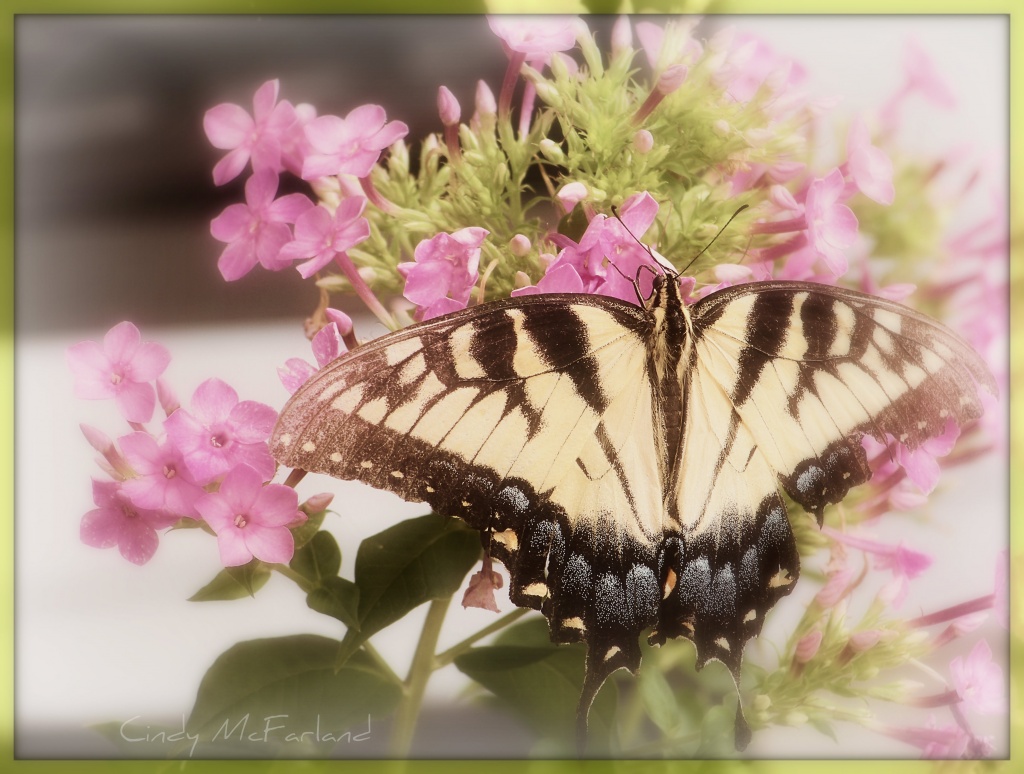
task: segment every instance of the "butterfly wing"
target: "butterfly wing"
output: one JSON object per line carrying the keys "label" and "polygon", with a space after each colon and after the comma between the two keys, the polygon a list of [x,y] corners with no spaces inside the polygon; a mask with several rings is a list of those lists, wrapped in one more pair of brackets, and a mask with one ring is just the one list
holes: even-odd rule
{"label": "butterfly wing", "polygon": [[949,419],[962,425],[982,415],[976,384],[995,392],[995,383],[979,357],[965,342],[939,323],[902,305],[857,292],[809,283],[777,282],[736,286],[711,295],[691,307],[694,343],[687,387],[684,438],[674,473],[675,508],[669,507],[669,520],[680,532],[666,541],[679,547],[666,560],[678,580],[662,604],[657,640],[681,635],[695,640],[700,665],[713,658],[723,661],[738,676],[744,643],[760,631],[767,610],[792,589],[800,568],[779,485],[820,522],[826,505],[841,501],[850,489],[871,476],[860,440],[867,434],[884,441],[886,432],[912,448],[941,433]]}
{"label": "butterfly wing", "polygon": [[663,533],[664,432],[649,373],[648,346],[651,323],[644,310],[611,298],[589,295],[529,296],[472,308],[390,334],[349,352],[312,377],[283,409],[270,446],[282,465],[363,481],[412,501],[427,501],[438,513],[460,516],[482,533],[485,547],[509,569],[512,602],[544,610],[555,642],[588,642],[587,697],[581,701],[582,716],[607,674],[622,666],[635,670],[640,660],[638,633],[655,622],[660,595],[656,561]]}

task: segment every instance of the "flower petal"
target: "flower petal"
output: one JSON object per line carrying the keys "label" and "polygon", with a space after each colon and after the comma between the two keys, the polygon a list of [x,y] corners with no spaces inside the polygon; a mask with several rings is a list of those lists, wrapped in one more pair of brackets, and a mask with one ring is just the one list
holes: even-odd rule
{"label": "flower petal", "polygon": [[252,132],[255,126],[253,119],[243,108],[238,105],[230,103],[222,103],[210,109],[205,113],[203,121],[204,130],[209,141],[216,148],[224,150],[238,148]]}

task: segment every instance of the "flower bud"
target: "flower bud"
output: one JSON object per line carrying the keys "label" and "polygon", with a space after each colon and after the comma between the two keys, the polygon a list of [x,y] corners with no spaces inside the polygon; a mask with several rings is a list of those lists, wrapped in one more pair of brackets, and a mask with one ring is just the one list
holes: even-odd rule
{"label": "flower bud", "polygon": [[588,189],[583,183],[576,181],[565,185],[558,191],[556,195],[567,213],[571,211],[579,201],[586,199],[589,193]]}
{"label": "flower bud", "polygon": [[642,129],[634,133],[633,141],[633,145],[637,152],[644,154],[648,153],[653,147],[654,142],[653,135],[648,130]]}
{"label": "flower bud", "polygon": [[873,648],[881,638],[882,632],[876,629],[857,632],[850,636],[848,646],[854,653],[859,653]]}
{"label": "flower bud", "polygon": [[665,69],[658,78],[656,89],[661,95],[666,96],[677,90],[687,78],[688,70],[685,65],[677,64]]}
{"label": "flower bud", "polygon": [[823,633],[819,630],[814,630],[803,637],[799,640],[795,648],[794,661],[801,664],[809,662],[817,653],[823,638]]}
{"label": "flower bud", "polygon": [[478,80],[475,96],[475,106],[478,117],[493,116],[497,113],[497,106],[495,98],[490,88],[483,80]]}
{"label": "flower bud", "polygon": [[539,142],[539,149],[541,153],[547,160],[557,164],[563,164],[566,160],[566,156],[560,145],[549,138],[545,138]]}
{"label": "flower bud", "polygon": [[324,511],[330,504],[335,496],[331,493],[320,493],[309,497],[301,507],[307,514],[312,514]]}
{"label": "flower bud", "polygon": [[729,136],[732,132],[732,127],[725,119],[718,119],[712,123],[711,129],[717,136],[725,138]]}
{"label": "flower bud", "polygon": [[173,390],[161,376],[156,381],[156,391],[159,402],[164,411],[167,417],[180,407],[180,402]]}
{"label": "flower bud", "polygon": [[611,34],[611,47],[613,59],[631,51],[633,38],[630,17],[624,14],[620,14],[613,26]]}
{"label": "flower bud", "polygon": [[533,285],[533,282],[529,275],[522,271],[517,271],[514,276],[514,288],[518,289]]}
{"label": "flower bud", "polygon": [[447,127],[458,125],[461,115],[461,109],[457,100],[451,91],[443,85],[439,87],[437,101],[439,115],[443,125]]}
{"label": "flower bud", "polygon": [[532,246],[531,242],[528,237],[522,234],[517,234],[509,241],[509,248],[511,253],[518,257],[522,257],[528,254]]}
{"label": "flower bud", "polygon": [[808,716],[802,712],[794,710],[786,714],[786,715],[783,719],[783,723],[792,727],[799,727],[805,725],[808,720]]}

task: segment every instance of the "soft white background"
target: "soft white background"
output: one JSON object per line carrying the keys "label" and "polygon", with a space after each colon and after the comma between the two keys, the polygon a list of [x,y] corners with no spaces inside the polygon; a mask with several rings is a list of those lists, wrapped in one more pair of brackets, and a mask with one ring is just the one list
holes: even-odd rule
{"label": "soft white background", "polygon": [[[189,711],[203,672],[224,649],[244,639],[307,632],[339,636],[337,622],[309,611],[295,586],[276,577],[253,599],[227,603],[191,603],[184,601],[220,569],[214,541],[198,531],[166,535],[154,559],[141,569],[122,560],[115,550],[101,551],[83,545],[77,536],[80,516],[91,508],[90,477],[99,474],[77,424],[85,421],[116,437],[127,430],[111,405],[75,400],[63,353],[68,345],[84,338],[100,339],[105,326],[18,337],[16,356],[17,421],[16,572],[16,726],[19,756],[105,754],[110,750],[85,728],[86,724],[141,716],[139,723],[171,720]],[[959,97],[957,110],[945,113],[916,100],[905,114],[906,147],[941,154],[952,147],[970,146],[991,187],[1005,191],[1007,128],[1007,20],[1003,17],[777,17],[735,18],[735,26],[758,33],[806,65],[813,94],[843,96],[835,115],[844,116],[880,105],[902,79],[902,45],[912,36],[925,46]],[[904,612],[926,612],[992,591],[993,556],[1007,543],[1006,468],[1002,458],[994,457],[949,472],[934,503],[935,528],[919,529],[906,519],[889,519],[878,536],[935,552],[935,564],[914,586]],[[167,345],[174,357],[166,376],[185,404],[196,385],[212,375],[229,381],[243,397],[279,407],[286,396],[274,369],[290,356],[311,359],[297,319],[291,324],[146,327],[144,337]],[[323,490],[339,493],[327,525],[342,544],[344,573],[350,575],[358,541],[397,520],[426,511],[360,485],[311,477],[300,486],[301,497]],[[875,735],[845,729],[838,745],[808,729],[784,729],[756,736],[751,755],[850,757],[915,756],[915,750]],[[373,641],[401,675],[405,672],[424,612],[420,609]],[[816,587],[808,582],[778,606],[763,639],[783,638]],[[493,620],[492,613],[452,607],[440,645],[443,649]],[[466,683],[451,667],[431,681],[427,700],[437,703],[455,698]],[[1003,634],[992,622],[934,662],[942,672],[946,660],[984,634],[1004,660]],[[1004,718],[974,719],[1001,752],[1008,750]],[[198,236],[196,241],[214,262],[219,246]],[[246,106],[258,81],[235,95],[234,100]],[[928,713],[903,713],[902,722],[924,721]],[[927,694],[943,687],[916,675]],[[944,710],[935,711],[942,723],[951,722]],[[506,597],[499,603],[505,611],[513,609]],[[19,266],[32,257],[18,253]]]}

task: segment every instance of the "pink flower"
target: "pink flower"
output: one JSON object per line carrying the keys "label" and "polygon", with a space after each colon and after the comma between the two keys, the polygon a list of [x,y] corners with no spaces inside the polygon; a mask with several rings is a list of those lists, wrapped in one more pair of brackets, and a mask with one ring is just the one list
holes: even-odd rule
{"label": "pink flower", "polygon": [[959,656],[953,659],[950,665],[950,673],[954,687],[966,707],[982,714],[1001,714],[1006,712],[1007,705],[1006,686],[1001,667],[993,661],[990,647],[985,639],[980,639],[966,658]]}
{"label": "pink flower", "polygon": [[188,468],[199,485],[206,485],[240,464],[246,464],[255,469],[266,480],[273,476],[276,466],[266,443],[276,420],[276,412],[268,406],[254,401],[239,401],[236,391],[220,379],[212,378],[202,383],[193,394],[191,405],[192,414],[181,408],[165,420],[164,426],[171,441],[181,450]]}
{"label": "pink flower", "polygon": [[332,321],[315,334],[311,342],[314,355],[321,369],[345,352],[346,348],[342,340],[342,335],[337,324]]}
{"label": "pink flower", "polygon": [[876,569],[892,571],[893,580],[883,594],[894,607],[898,607],[905,597],[907,589],[907,581],[920,575],[930,566],[933,560],[928,554],[907,548],[901,543],[894,545],[838,531],[827,526],[822,526],[821,531],[835,540],[847,546],[859,549],[874,556],[875,560],[874,565]]}
{"label": "pink flower", "polygon": [[823,638],[823,633],[819,630],[813,630],[801,638],[796,645],[794,655],[794,661],[799,664],[804,664],[808,662],[815,656],[818,651]]}
{"label": "pink flower", "polygon": [[294,555],[294,540],[288,526],[303,523],[306,517],[298,508],[298,496],[293,488],[273,483],[264,486],[261,474],[244,464],[231,469],[225,477],[218,491],[204,495],[195,505],[202,517],[217,535],[221,561],[226,567],[244,565],[254,558],[270,563],[287,563]]}
{"label": "pink flower", "polygon": [[904,63],[907,91],[919,91],[930,101],[935,105],[948,109],[954,108],[958,102],[950,86],[938,71],[925,49],[915,39],[908,39],[904,47]]}
{"label": "pink flower", "polygon": [[253,117],[237,104],[223,103],[208,110],[204,117],[204,130],[213,147],[231,151],[214,166],[213,177],[216,185],[221,185],[237,177],[251,158],[254,173],[265,169],[275,173],[282,171],[282,143],[297,120],[294,108],[288,101],[277,102],[279,81],[275,79],[265,83],[255,92]]}
{"label": "pink flower", "polygon": [[932,717],[927,727],[884,727],[877,729],[883,734],[921,749],[923,758],[959,758],[965,755],[972,737],[957,725],[938,726]]}
{"label": "pink flower", "polygon": [[691,35],[700,18],[691,17],[690,19],[667,27],[649,22],[637,22],[635,27],[636,35],[652,70],[658,70],[660,66],[669,66],[673,64],[693,64],[703,55],[703,45]]}
{"label": "pink flower", "polygon": [[909,479],[925,494],[931,493],[937,484],[940,473],[938,458],[946,456],[951,452],[960,433],[959,425],[949,419],[942,434],[926,440],[917,448],[912,450],[902,444],[896,444],[895,457],[898,463],[906,472]]}
{"label": "pink flower", "polygon": [[502,588],[504,582],[501,574],[493,570],[490,556],[484,556],[482,569],[471,577],[462,601],[463,608],[474,607],[489,610],[496,613],[500,612],[493,592]]}
{"label": "pink flower", "polygon": [[884,205],[892,204],[895,194],[893,182],[893,167],[891,159],[883,150],[872,145],[867,126],[863,118],[858,116],[851,124],[847,138],[846,150],[850,175],[857,189],[874,201]]}
{"label": "pink flower", "polygon": [[368,176],[385,148],[408,134],[408,126],[400,121],[386,122],[386,113],[382,107],[370,104],[355,108],[344,119],[331,115],[315,118],[306,125],[305,132],[310,145],[310,151],[304,160],[301,177],[308,180],[329,175],[350,174],[360,178]]}
{"label": "pink flower", "polygon": [[135,507],[116,482],[103,482],[93,480],[93,499],[97,508],[86,513],[82,519],[80,529],[81,540],[88,545],[99,548],[108,548],[116,545],[124,558],[138,565],[146,564],[155,552],[159,541],[156,530],[165,528],[176,522],[179,517],[162,512]]}
{"label": "pink flower", "polygon": [[583,282],[573,265],[567,264],[562,264],[547,271],[537,284],[513,290],[510,295],[514,297],[543,293],[581,293],[585,291]]}
{"label": "pink flower", "polygon": [[437,101],[439,116],[444,127],[457,126],[460,120],[461,113],[461,109],[458,101],[454,95],[447,87],[443,85],[439,87]]}
{"label": "pink flower", "polygon": [[763,84],[775,91],[780,91],[782,87],[796,85],[805,80],[806,72],[801,65],[781,56],[764,40],[748,34],[737,34],[731,46],[726,62],[716,73],[714,79],[717,84],[724,87],[730,97],[738,102],[746,102],[754,97]]}
{"label": "pink flower", "polygon": [[140,508],[159,510],[182,516],[194,517],[194,503],[204,493],[185,464],[181,452],[170,442],[158,443],[156,439],[147,433],[136,432],[119,439],[124,456],[139,476],[125,481],[122,488],[134,505]]}
{"label": "pink flower", "polygon": [[284,366],[278,367],[277,372],[280,380],[285,388],[290,394],[294,394],[318,369],[301,358],[291,358],[286,361]]}
{"label": "pink flower", "polygon": [[141,333],[133,323],[125,321],[116,325],[105,334],[102,346],[92,341],[86,341],[70,346],[66,352],[67,362],[75,378],[75,396],[86,399],[100,399],[113,398],[121,414],[130,422],[145,422],[150,420],[155,406],[155,394],[153,386],[148,383],[161,375],[169,363],[170,355],[166,348],[153,342],[141,342]]}
{"label": "pink flower", "polygon": [[858,231],[857,218],[851,210],[839,201],[844,189],[843,173],[835,169],[823,179],[815,179],[808,188],[805,204],[805,214],[809,242],[836,276],[840,276],[846,272],[848,265],[844,250],[854,244]]}
{"label": "pink flower", "polygon": [[[629,197],[619,210],[620,220],[600,215],[592,219],[578,244],[562,236],[560,244],[567,244],[555,260],[549,265],[545,276],[558,274],[548,281],[542,280],[538,285],[513,291],[515,296],[541,292],[579,292],[577,278],[582,285],[582,292],[603,294],[636,303],[637,295],[633,283],[640,265],[651,265],[652,259],[646,248],[637,241],[654,222],[659,208],[657,203],[646,191]],[[650,275],[641,273],[641,293],[649,292],[651,284]],[[572,275],[562,267],[571,267]]]}
{"label": "pink flower", "polygon": [[302,278],[308,278],[324,267],[338,256],[367,238],[370,233],[369,223],[361,216],[367,200],[362,197],[351,197],[343,200],[333,215],[324,205],[318,205],[303,212],[296,221],[294,239],[281,247],[280,256],[283,260],[309,259],[296,266]]}
{"label": "pink flower", "polygon": [[574,47],[576,40],[578,17],[572,16],[491,16],[486,17],[493,33],[500,38],[507,50],[523,54],[529,57],[542,57]]}
{"label": "pink flower", "polygon": [[564,210],[568,213],[575,207],[578,202],[584,200],[589,196],[589,192],[585,184],[579,181],[576,181],[563,185],[558,191],[556,195]]}
{"label": "pink flower", "polygon": [[270,270],[277,271],[289,266],[291,261],[280,257],[281,248],[293,238],[288,223],[292,223],[314,205],[304,194],[289,194],[274,201],[278,185],[278,175],[270,170],[262,170],[253,174],[245,185],[246,204],[231,204],[211,222],[211,233],[217,240],[228,243],[218,259],[218,267],[225,280],[230,281],[238,279],[246,274],[258,263]]}
{"label": "pink flower", "polygon": [[468,227],[450,234],[440,233],[429,239],[422,240],[414,250],[414,262],[405,262],[398,265],[398,271],[406,280],[404,296],[420,308],[420,319],[425,320],[465,307],[477,278],[480,255],[480,247],[489,232],[485,229],[477,227]]}

